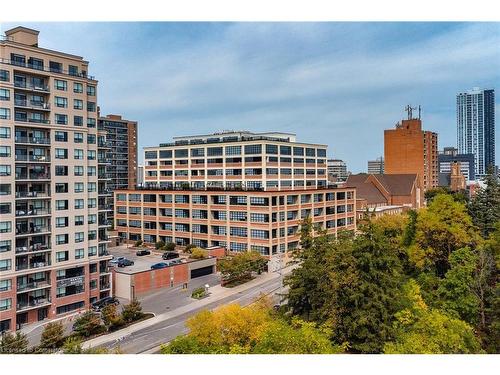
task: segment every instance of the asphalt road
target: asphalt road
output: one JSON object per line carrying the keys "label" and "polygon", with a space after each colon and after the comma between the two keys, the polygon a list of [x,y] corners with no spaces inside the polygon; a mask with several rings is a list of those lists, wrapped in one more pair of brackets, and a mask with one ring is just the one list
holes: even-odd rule
{"label": "asphalt road", "polygon": [[117,341],[109,342],[101,346],[111,349],[119,347],[121,352],[129,354],[136,354],[148,352],[158,352],[160,345],[170,341],[179,335],[187,333],[187,329],[185,325],[186,320],[198,312],[207,309],[213,309],[219,306],[230,303],[238,303],[242,305],[247,305],[259,298],[263,294],[273,295],[276,301],[280,298],[275,295],[279,293],[280,285],[280,279],[276,278],[246,290],[206,305],[200,308],[191,310],[183,314],[161,322],[128,335]]}

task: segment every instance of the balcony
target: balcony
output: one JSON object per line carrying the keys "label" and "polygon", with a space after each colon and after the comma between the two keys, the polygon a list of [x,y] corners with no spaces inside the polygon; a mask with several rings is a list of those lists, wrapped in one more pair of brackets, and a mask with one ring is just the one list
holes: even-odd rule
{"label": "balcony", "polygon": [[[53,67],[44,67],[43,65],[26,63],[25,61],[20,61],[5,59],[0,59],[0,63],[35,70],[38,75],[40,71],[47,72],[55,73],[70,76],[84,78],[94,80],[94,76],[90,76],[84,71],[78,72],[68,71],[61,69],[57,69]],[[48,92],[48,86],[47,89]]]}
{"label": "balcony", "polygon": [[15,161],[18,162],[33,162],[46,163],[50,163],[50,156],[46,155],[15,155]]}
{"label": "balcony", "polygon": [[15,99],[14,102],[15,107],[16,107],[39,110],[46,111],[50,111],[50,104],[45,102],[29,100],[19,99]]}
{"label": "balcony", "polygon": [[37,243],[29,246],[17,246],[14,253],[19,254],[29,253],[40,252],[48,252],[52,251],[50,245]]}
{"label": "balcony", "polygon": [[27,181],[34,180],[50,180],[51,178],[49,173],[35,173],[31,172],[33,173],[16,173],[16,180],[20,180],[19,181],[23,180]]}
{"label": "balcony", "polygon": [[27,302],[22,302],[17,304],[17,311],[21,311],[38,308],[43,306],[47,306],[51,304],[51,302],[50,298],[38,298],[40,299],[35,299],[31,301]]}
{"label": "balcony", "polygon": [[15,142],[21,144],[26,144],[45,145],[50,146],[50,138],[34,137],[30,137],[16,136],[15,138]]}
{"label": "balcony", "polygon": [[46,260],[44,261],[40,261],[18,264],[16,266],[16,271],[24,270],[28,270],[41,268],[50,266],[51,264],[50,260]]}
{"label": "balcony", "polygon": [[16,209],[15,213],[16,217],[22,217],[43,216],[48,216],[52,213],[51,212],[49,208],[41,208],[37,209],[30,209],[32,210],[24,209]]}
{"label": "balcony", "polygon": [[15,116],[15,122],[27,123],[40,124],[50,124],[50,120],[43,118],[30,117],[30,118],[22,116]]}
{"label": "balcony", "polygon": [[104,204],[99,204],[98,206],[98,210],[101,211],[111,211],[114,209],[110,206],[112,205]]}
{"label": "balcony", "polygon": [[35,85],[31,83],[27,82],[15,82],[13,87],[20,89],[28,91],[32,91],[45,92],[49,93],[51,91],[50,90],[49,86],[45,85]]}
{"label": "balcony", "polygon": [[99,288],[101,291],[110,289],[111,286],[110,283],[100,283]]}
{"label": "balcony", "polygon": [[15,195],[16,199],[26,198],[29,199],[34,199],[39,198],[41,199],[46,198],[50,198],[50,194],[44,192],[30,191],[32,192],[26,191],[17,191]]}
{"label": "balcony", "polygon": [[16,236],[35,235],[50,233],[50,228],[47,226],[35,226],[30,228],[26,227],[17,227],[16,230]]}
{"label": "balcony", "polygon": [[21,284],[17,284],[17,292],[19,293],[28,291],[36,289],[41,289],[51,287],[51,285],[48,280],[44,280],[42,281],[38,281],[29,283]]}

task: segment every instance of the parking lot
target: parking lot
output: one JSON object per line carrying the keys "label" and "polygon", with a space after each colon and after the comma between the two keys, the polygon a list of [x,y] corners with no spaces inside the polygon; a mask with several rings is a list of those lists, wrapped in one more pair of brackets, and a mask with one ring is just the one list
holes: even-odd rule
{"label": "parking lot", "polygon": [[[125,257],[130,260],[134,262],[133,266],[120,267],[120,272],[133,273],[148,270],[150,269],[151,265],[161,262],[165,262],[162,258],[163,251],[151,250],[151,255],[137,256],[136,253],[137,249],[135,249],[124,245],[122,246],[108,248],[109,253],[115,257]],[[180,253],[181,258],[188,258],[181,253]]]}

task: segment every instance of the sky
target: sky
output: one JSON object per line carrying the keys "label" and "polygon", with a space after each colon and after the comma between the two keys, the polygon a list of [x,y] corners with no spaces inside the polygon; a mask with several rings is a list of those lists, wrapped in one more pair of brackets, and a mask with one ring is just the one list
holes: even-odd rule
{"label": "sky", "polygon": [[[352,173],[367,171],[367,161],[383,155],[383,129],[389,129],[406,116],[405,105],[422,106],[423,129],[438,132],[439,148],[456,145],[456,94],[476,87],[500,89],[500,23],[364,23],[342,22],[320,23],[182,23],[174,22],[148,23],[23,23],[21,25],[39,30],[39,46],[82,56],[90,62],[89,71],[98,81],[98,102],[102,114],[118,114],[139,123],[139,162],[143,160],[143,148],[170,141],[174,136],[210,133],[223,130],[279,131],[296,133],[299,141],[328,145],[328,157],[344,159]],[[20,23],[0,23],[0,33],[15,26]],[[496,104],[496,118],[500,119],[500,95],[497,91]],[[496,164],[500,164],[500,147],[496,147]],[[496,145],[500,137],[497,124]]]}

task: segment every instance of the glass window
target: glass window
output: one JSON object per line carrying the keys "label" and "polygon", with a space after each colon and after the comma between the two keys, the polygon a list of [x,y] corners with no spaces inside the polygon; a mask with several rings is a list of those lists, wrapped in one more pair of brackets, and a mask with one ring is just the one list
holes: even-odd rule
{"label": "glass window", "polygon": [[83,101],[79,99],[74,99],[74,103],[73,108],[79,110],[83,110]]}
{"label": "glass window", "polygon": [[9,120],[10,118],[10,109],[8,108],[0,108],[0,119]]}
{"label": "glass window", "polygon": [[95,86],[87,85],[87,95],[90,96],[95,96],[96,94],[96,88]]}
{"label": "glass window", "polygon": [[55,151],[55,158],[58,159],[67,159],[68,157],[68,150],[66,149],[60,148],[56,148]]}
{"label": "glass window", "polygon": [[67,125],[68,121],[68,116],[63,114],[55,114],[55,120],[56,124],[65,125]]}
{"label": "glass window", "polygon": [[84,84],[75,82],[73,85],[73,92],[76,93],[83,93],[83,85]]}
{"label": "glass window", "polygon": [[54,84],[55,82],[55,89],[65,91],[67,91],[67,81],[55,79]]}
{"label": "glass window", "polygon": [[1,69],[0,70],[0,81],[2,81],[6,82],[10,81],[9,71]]}
{"label": "glass window", "polygon": [[0,100],[7,101],[11,100],[10,99],[10,90],[6,89],[0,88]]}
{"label": "glass window", "polygon": [[8,127],[0,127],[0,138],[2,138],[6,139],[11,138],[11,129]]}
{"label": "glass window", "polygon": [[59,131],[55,131],[55,141],[62,142],[67,142],[68,140],[68,134],[67,132]]}
{"label": "glass window", "polygon": [[55,96],[54,101],[55,106],[58,107],[63,108],[67,108],[67,98],[63,97],[61,97]]}
{"label": "glass window", "polygon": [[245,148],[245,154],[248,155],[257,154],[261,154],[262,152],[262,145],[258,144],[253,144],[255,145],[246,145]]}

